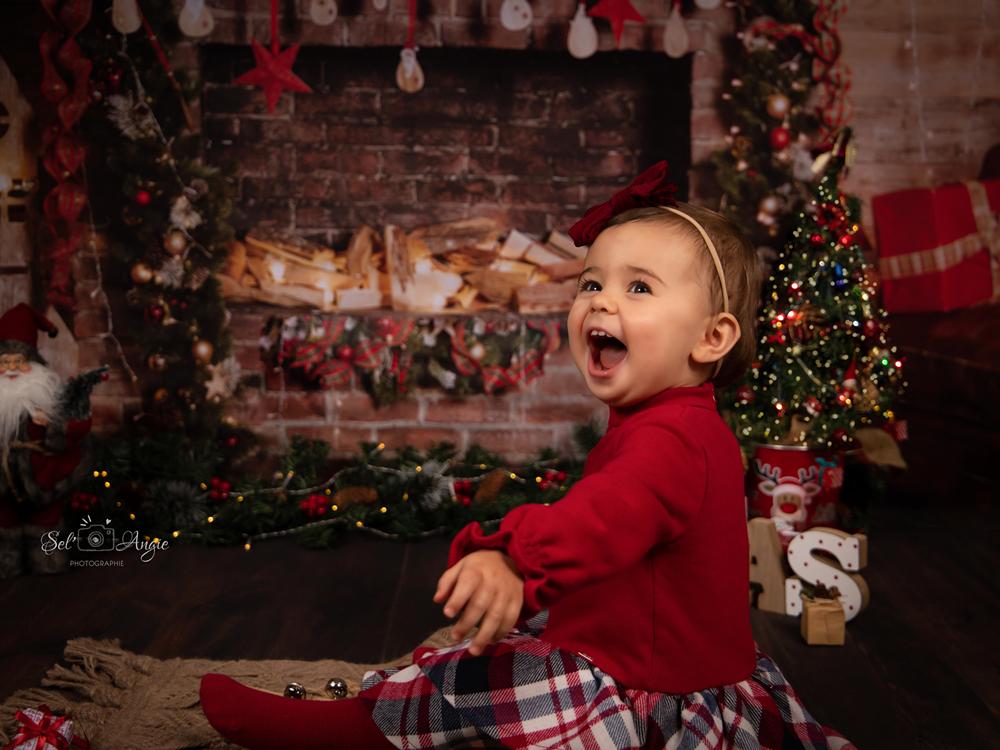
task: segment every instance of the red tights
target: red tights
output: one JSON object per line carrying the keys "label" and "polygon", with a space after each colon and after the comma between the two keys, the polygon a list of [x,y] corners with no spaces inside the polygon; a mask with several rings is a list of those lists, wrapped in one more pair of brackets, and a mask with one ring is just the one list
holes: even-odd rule
{"label": "red tights", "polygon": [[297,700],[250,688],[224,675],[211,673],[202,678],[200,691],[201,707],[210,724],[227,740],[251,750],[388,750],[395,748],[375,725],[364,702],[356,698],[337,700]]}

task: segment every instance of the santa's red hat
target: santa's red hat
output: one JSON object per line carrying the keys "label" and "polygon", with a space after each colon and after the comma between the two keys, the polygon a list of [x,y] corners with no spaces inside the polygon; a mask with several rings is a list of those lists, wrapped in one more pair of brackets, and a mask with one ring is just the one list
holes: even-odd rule
{"label": "santa's red hat", "polygon": [[37,353],[37,339],[39,330],[47,332],[50,337],[55,337],[58,332],[57,327],[43,315],[25,303],[21,303],[6,312],[0,319],[0,347],[5,346],[9,347],[12,342],[18,342],[26,347],[33,353]]}

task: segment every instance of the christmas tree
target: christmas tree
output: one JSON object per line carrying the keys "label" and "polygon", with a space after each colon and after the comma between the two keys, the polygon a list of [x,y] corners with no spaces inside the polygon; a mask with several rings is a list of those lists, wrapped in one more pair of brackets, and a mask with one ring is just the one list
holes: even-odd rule
{"label": "christmas tree", "polygon": [[859,202],[838,190],[851,131],[843,131],[837,141],[811,199],[797,217],[797,223],[768,280],[759,321],[758,357],[744,381],[727,394],[732,401],[727,411],[730,424],[744,445],[751,443],[803,444],[815,447],[848,448],[863,426],[879,427],[895,419],[890,407],[903,382],[901,361],[887,341],[886,313],[878,307],[875,279],[857,241]]}
{"label": "christmas tree", "polygon": [[143,34],[130,38],[128,45],[112,25],[109,1],[95,4],[94,20],[79,37],[79,45],[93,66],[93,103],[80,127],[92,155],[90,167],[94,231],[108,247],[103,277],[111,288],[126,289],[124,300],[112,298],[120,316],[128,316],[127,350],[138,355],[136,372],[126,368],[142,390],[144,426],[207,435],[218,430],[223,401],[236,387],[239,372],[230,350],[225,308],[215,274],[225,262],[234,230],[229,223],[235,186],[227,172],[202,162],[203,140],[190,109],[199,92],[199,82],[189,71],[173,71],[168,53],[179,38],[173,19],[173,5],[165,0],[143,3]]}

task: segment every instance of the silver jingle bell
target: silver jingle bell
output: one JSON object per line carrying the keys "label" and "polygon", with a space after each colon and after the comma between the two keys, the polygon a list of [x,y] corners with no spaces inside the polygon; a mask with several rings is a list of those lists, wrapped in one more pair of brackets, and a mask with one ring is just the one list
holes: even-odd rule
{"label": "silver jingle bell", "polygon": [[296,699],[306,699],[306,690],[302,685],[296,682],[292,682],[287,684],[284,690],[284,697]]}
{"label": "silver jingle bell", "polygon": [[325,688],[326,693],[333,698],[338,699],[346,698],[348,694],[348,686],[345,680],[338,678],[332,678],[327,681]]}

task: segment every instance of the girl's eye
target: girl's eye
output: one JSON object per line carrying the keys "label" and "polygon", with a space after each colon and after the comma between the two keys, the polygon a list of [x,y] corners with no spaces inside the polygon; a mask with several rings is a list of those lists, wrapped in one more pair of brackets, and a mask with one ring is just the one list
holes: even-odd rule
{"label": "girl's eye", "polygon": [[636,280],[630,285],[630,289],[637,287],[640,287],[635,291],[649,293],[651,290],[645,282]]}
{"label": "girl's eye", "polygon": [[588,287],[592,284],[599,287],[599,284],[595,281],[588,279],[582,279],[579,284],[578,291],[598,291],[595,289],[593,290]]}

